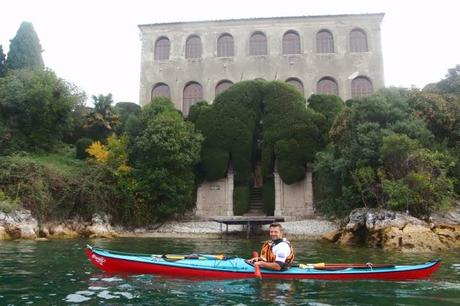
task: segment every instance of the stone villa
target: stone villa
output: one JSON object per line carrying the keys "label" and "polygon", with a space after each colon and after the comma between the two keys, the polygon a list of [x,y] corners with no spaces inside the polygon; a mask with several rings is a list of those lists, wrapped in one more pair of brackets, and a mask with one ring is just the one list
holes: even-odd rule
{"label": "stone villa", "polygon": [[[165,23],[139,25],[142,43],[141,58],[140,93],[139,100],[143,106],[156,96],[168,96],[186,116],[191,105],[201,100],[212,102],[217,95],[239,81],[257,79],[285,81],[297,87],[307,98],[314,93],[339,95],[344,100],[354,97],[365,96],[384,86],[383,62],[380,27],[384,13],[360,14],[284,17]],[[297,219],[313,214],[312,175],[308,171],[304,182],[286,186],[275,172],[276,215]],[[214,182],[206,182],[198,189],[197,216],[233,216],[233,175],[230,170],[227,178]]]}

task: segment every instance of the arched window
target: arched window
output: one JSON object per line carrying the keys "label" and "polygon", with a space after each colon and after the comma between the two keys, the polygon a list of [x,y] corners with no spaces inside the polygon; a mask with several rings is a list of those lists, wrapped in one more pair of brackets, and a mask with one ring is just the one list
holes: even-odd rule
{"label": "arched window", "polygon": [[162,37],[157,40],[155,44],[154,57],[155,60],[167,60],[169,59],[170,47],[170,43],[169,39],[165,37]]}
{"label": "arched window", "polygon": [[255,32],[257,33],[252,34],[250,38],[249,49],[249,54],[252,55],[266,55],[267,53],[267,39],[264,33],[260,32]]}
{"label": "arched window", "polygon": [[301,53],[300,42],[300,37],[298,33],[294,31],[287,31],[283,36],[283,54],[299,54]]}
{"label": "arched window", "polygon": [[361,76],[359,76],[352,80],[351,89],[352,97],[355,98],[366,97],[372,94],[373,92],[373,87],[371,82],[367,77]]}
{"label": "arched window", "polygon": [[234,83],[228,80],[221,80],[217,85],[215,89],[215,96],[217,96],[221,93],[230,88],[233,84]]}
{"label": "arched window", "polygon": [[365,32],[363,30],[359,29],[355,29],[351,31],[350,36],[350,51],[353,52],[367,52],[368,50],[367,36]]}
{"label": "arched window", "polygon": [[316,37],[317,53],[334,53],[334,43],[333,36],[331,32],[327,30],[322,30],[317,33]]}
{"label": "arched window", "polygon": [[338,86],[336,82],[333,78],[329,77],[324,77],[318,81],[317,86],[317,91],[316,89],[317,94],[328,95],[338,95]]}
{"label": "arched window", "polygon": [[183,115],[186,116],[188,115],[190,107],[197,102],[203,100],[203,94],[202,87],[199,83],[195,82],[190,82],[184,87],[183,96]]}
{"label": "arched window", "polygon": [[162,96],[170,98],[170,90],[169,86],[163,83],[158,83],[153,86],[151,97],[152,99],[159,96]]}
{"label": "arched window", "polygon": [[220,57],[230,57],[234,56],[234,44],[233,37],[229,34],[225,33],[220,36],[217,41],[217,56]]}
{"label": "arched window", "polygon": [[202,48],[201,40],[199,36],[193,35],[188,38],[186,42],[186,46],[185,55],[186,58],[201,58]]}
{"label": "arched window", "polygon": [[303,95],[304,93],[304,89],[302,81],[297,78],[290,78],[286,80],[286,83],[290,84],[297,88]]}

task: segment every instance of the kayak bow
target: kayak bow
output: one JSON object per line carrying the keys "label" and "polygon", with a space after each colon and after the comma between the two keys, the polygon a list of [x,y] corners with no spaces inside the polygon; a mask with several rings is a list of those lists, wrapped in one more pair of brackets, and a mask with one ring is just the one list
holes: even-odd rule
{"label": "kayak bow", "polygon": [[[222,256],[204,255],[197,257],[184,256],[172,261],[163,255],[140,254],[111,251],[93,247],[88,245],[85,250],[88,258],[98,268],[109,273],[124,274],[151,274],[166,275],[183,278],[189,277],[207,279],[223,279],[254,278],[255,269],[242,258],[234,257],[227,258]],[[293,279],[316,279],[339,280],[373,279],[386,280],[409,280],[427,278],[440,267],[440,259],[416,265],[371,265],[355,267],[346,265],[342,268],[326,269],[320,267],[316,268],[312,265],[305,267],[292,267],[284,271],[276,271],[261,269],[264,278]]]}

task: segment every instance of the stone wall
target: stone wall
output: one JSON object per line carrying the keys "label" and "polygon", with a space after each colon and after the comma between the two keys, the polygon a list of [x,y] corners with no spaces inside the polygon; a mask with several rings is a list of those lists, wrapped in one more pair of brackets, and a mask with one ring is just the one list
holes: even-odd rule
{"label": "stone wall", "polygon": [[[143,105],[151,101],[151,93],[155,84],[163,83],[169,86],[172,100],[179,110],[183,110],[183,91],[188,82],[193,81],[197,82],[203,87],[203,100],[214,101],[216,84],[220,81],[227,80],[236,83],[240,81],[261,78],[269,81],[274,80],[285,81],[289,78],[296,78],[303,83],[304,95],[308,97],[317,91],[317,82],[324,77],[331,77],[337,82],[339,95],[344,100],[351,98],[351,80],[358,75],[366,76],[372,81],[374,91],[384,87],[383,61],[381,41],[380,24],[384,14],[357,14],[359,15],[311,16],[271,18],[236,19],[230,20],[166,23],[140,25],[142,45],[141,54],[140,94],[139,103]],[[301,42],[301,54],[283,54],[282,45],[282,36],[288,31],[298,32]],[[267,38],[267,55],[249,55],[249,37],[256,31],[263,32]],[[234,39],[234,57],[217,57],[216,41],[223,32],[232,35]],[[368,52],[350,52],[350,31],[357,28],[363,30],[367,34]],[[316,34],[326,28],[334,37],[334,53],[317,53]],[[202,44],[201,58],[185,58],[185,42],[190,35],[196,35],[200,37]],[[170,41],[170,55],[168,60],[154,60],[154,44],[160,37],[167,37]]]}
{"label": "stone wall", "polygon": [[196,216],[202,218],[208,219],[214,217],[233,216],[233,195],[234,183],[233,179],[234,175],[232,171],[229,171],[227,177],[212,182],[204,181],[198,188],[197,193]]}
{"label": "stone wall", "polygon": [[309,218],[314,215],[313,204],[312,174],[310,170],[307,170],[305,179],[299,182],[289,185],[284,183],[277,172],[274,173],[275,183],[275,211],[274,215],[277,217],[284,217],[285,221],[300,220]]}

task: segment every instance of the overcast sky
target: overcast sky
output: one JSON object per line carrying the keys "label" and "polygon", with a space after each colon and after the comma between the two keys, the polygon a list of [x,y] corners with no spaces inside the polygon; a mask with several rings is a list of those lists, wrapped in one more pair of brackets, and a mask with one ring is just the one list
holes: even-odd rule
{"label": "overcast sky", "polygon": [[131,0],[16,0],[2,2],[0,22],[0,42],[6,54],[9,48],[9,40],[13,38],[22,21],[32,22],[42,45],[45,65],[55,71],[58,76],[75,84],[89,96],[112,93],[116,102],[123,101],[139,102],[140,46],[138,24],[166,22],[263,17],[361,13],[386,13],[382,25],[382,38],[386,86],[422,87],[428,83],[437,81],[443,78],[448,68],[460,63],[460,3],[454,0],[420,1],[392,1],[302,0],[237,0],[227,1]]}

